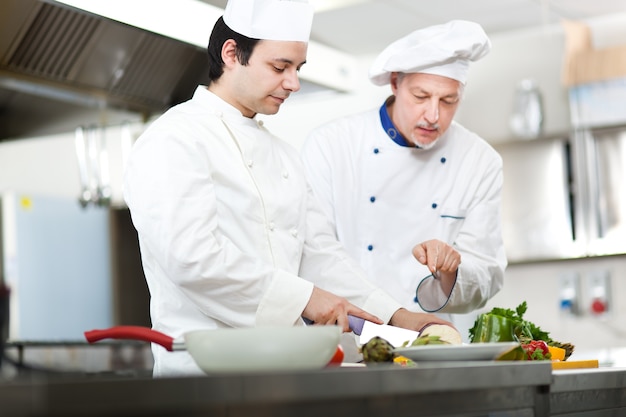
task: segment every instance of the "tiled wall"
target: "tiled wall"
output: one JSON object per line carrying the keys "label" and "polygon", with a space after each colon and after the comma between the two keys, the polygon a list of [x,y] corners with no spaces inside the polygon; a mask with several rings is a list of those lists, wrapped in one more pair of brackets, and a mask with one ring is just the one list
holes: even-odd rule
{"label": "tiled wall", "polygon": [[[544,330],[549,332],[553,339],[574,344],[577,348],[571,359],[598,358],[602,363],[617,366],[626,366],[626,255],[580,259],[540,263],[511,265],[506,269],[504,289],[490,301],[484,310],[489,310],[493,307],[514,308],[524,300],[529,304],[525,318],[540,326]],[[598,271],[609,271],[611,289],[609,310],[608,314],[600,318],[591,314],[588,304],[582,306],[582,315],[574,317],[560,313],[560,279],[563,274],[578,273],[582,281],[583,299],[587,290],[584,284],[587,276]]]}

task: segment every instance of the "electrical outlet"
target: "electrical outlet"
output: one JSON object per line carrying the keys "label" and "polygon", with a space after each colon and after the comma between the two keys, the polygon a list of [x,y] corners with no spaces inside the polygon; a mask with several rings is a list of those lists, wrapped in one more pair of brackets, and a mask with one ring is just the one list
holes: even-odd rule
{"label": "electrical outlet", "polygon": [[608,270],[597,270],[588,274],[586,279],[587,283],[586,293],[587,293],[586,308],[592,316],[601,317],[606,315],[611,311],[610,288],[610,274]]}
{"label": "electrical outlet", "polygon": [[580,274],[576,272],[569,272],[561,274],[560,278],[559,297],[560,308],[560,312],[565,315],[572,315],[577,316],[582,314],[581,305]]}

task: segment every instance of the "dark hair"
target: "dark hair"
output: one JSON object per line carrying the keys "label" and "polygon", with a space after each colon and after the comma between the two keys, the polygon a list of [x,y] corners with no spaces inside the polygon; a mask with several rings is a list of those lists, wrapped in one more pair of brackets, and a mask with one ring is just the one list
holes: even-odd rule
{"label": "dark hair", "polygon": [[222,45],[229,39],[233,39],[236,43],[236,55],[241,65],[247,65],[250,57],[259,39],[249,38],[234,31],[227,26],[221,16],[215,24],[210,37],[207,49],[208,53],[209,69],[209,78],[211,82],[220,78],[223,73],[223,69],[224,63],[221,57]]}

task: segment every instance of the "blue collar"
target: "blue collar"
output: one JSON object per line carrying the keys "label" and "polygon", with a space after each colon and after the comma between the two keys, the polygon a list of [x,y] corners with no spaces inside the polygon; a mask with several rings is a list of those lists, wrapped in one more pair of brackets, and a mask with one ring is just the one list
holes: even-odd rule
{"label": "blue collar", "polygon": [[389,115],[386,107],[387,99],[380,108],[379,113],[382,126],[387,135],[397,144],[404,147],[414,147],[416,146],[408,142],[396,128],[393,123]]}

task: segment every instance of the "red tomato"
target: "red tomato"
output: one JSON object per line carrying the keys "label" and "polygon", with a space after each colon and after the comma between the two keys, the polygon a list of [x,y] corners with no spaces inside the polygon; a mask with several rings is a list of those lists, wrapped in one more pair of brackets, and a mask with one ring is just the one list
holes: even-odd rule
{"label": "red tomato", "polygon": [[344,357],[344,353],[343,349],[341,345],[338,345],[338,346],[333,356],[329,362],[327,366],[339,366],[343,361]]}
{"label": "red tomato", "polygon": [[545,360],[550,359],[550,354],[547,343],[543,341],[532,340],[527,344],[522,344],[523,349],[526,351],[528,361],[529,360]]}

